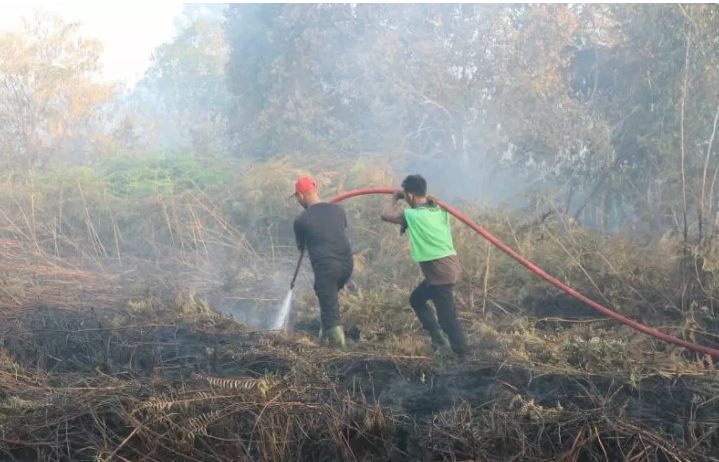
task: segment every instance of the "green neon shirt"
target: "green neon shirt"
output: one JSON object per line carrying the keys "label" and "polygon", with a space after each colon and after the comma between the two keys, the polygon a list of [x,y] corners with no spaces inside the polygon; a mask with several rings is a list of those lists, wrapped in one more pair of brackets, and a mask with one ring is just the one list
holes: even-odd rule
{"label": "green neon shirt", "polygon": [[456,254],[452,237],[449,216],[447,211],[438,206],[422,206],[415,208],[405,209],[404,214],[411,245],[412,259],[417,262],[423,262],[435,260]]}

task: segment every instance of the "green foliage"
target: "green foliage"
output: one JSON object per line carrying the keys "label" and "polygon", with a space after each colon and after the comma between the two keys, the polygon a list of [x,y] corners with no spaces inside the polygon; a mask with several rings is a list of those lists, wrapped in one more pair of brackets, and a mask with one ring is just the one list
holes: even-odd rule
{"label": "green foliage", "polygon": [[178,193],[190,189],[197,189],[202,190],[225,187],[231,180],[233,171],[229,168],[237,165],[228,165],[222,162],[211,163],[191,153],[161,153],[145,155],[139,158],[123,157],[107,158],[98,167],[108,184],[109,191],[116,195],[137,198],[160,194],[169,194]]}

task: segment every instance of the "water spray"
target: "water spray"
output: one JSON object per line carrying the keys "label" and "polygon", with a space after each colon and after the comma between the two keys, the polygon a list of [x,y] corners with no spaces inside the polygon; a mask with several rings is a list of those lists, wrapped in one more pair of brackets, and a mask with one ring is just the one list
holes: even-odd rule
{"label": "water spray", "polygon": [[291,283],[290,282],[290,287],[284,299],[279,311],[278,315],[273,324],[272,329],[275,330],[285,330],[287,319],[291,310],[293,290],[300,270],[304,254],[304,247],[300,253]]}

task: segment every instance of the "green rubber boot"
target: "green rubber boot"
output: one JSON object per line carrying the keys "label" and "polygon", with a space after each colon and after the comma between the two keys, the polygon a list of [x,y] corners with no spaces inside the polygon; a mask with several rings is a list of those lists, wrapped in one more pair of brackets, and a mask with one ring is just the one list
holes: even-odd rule
{"label": "green rubber boot", "polygon": [[341,325],[338,325],[329,329],[328,329],[325,335],[329,347],[337,349],[345,349],[346,345],[344,330]]}
{"label": "green rubber boot", "polygon": [[430,333],[431,341],[432,341],[432,345],[435,350],[443,350],[451,348],[449,342],[439,329]]}

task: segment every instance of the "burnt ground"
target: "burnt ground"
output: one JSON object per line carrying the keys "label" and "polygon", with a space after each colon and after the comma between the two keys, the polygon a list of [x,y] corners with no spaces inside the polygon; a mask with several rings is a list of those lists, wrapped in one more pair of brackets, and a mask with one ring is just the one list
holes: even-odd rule
{"label": "burnt ground", "polygon": [[[6,414],[1,420],[3,460],[91,460],[104,454],[138,460],[159,460],[171,453],[178,460],[339,460],[541,460],[548,457],[571,460],[711,460],[719,443],[719,405],[716,374],[649,374],[636,378],[624,371],[594,373],[563,370],[555,366],[507,360],[500,363],[477,355],[461,362],[449,355],[402,356],[364,350],[360,344],[349,352],[335,352],[317,345],[312,338],[250,331],[225,318],[213,316],[169,323],[126,318],[121,326],[91,314],[71,314],[43,308],[5,331],[1,342],[6,355],[1,396]],[[204,445],[233,428],[235,438],[274,438],[282,424],[290,445],[282,448],[275,443],[250,447],[226,442],[209,452]],[[169,414],[161,418],[131,412],[160,399],[169,402],[157,408]],[[11,366],[34,384],[25,390],[7,382]],[[189,396],[198,403],[171,414],[178,396]],[[167,440],[160,448],[150,444],[152,432],[164,429]],[[54,403],[55,420],[47,417],[47,407],[29,404],[34,400]],[[231,380],[242,381],[232,396],[219,395]],[[78,436],[57,437],[62,425],[73,427]],[[81,401],[73,405],[73,390],[86,388]],[[88,423],[91,415],[104,415],[104,425]],[[214,414],[196,431],[197,422],[191,419]],[[260,380],[269,387],[258,396]],[[109,436],[107,426],[113,426],[114,436]],[[46,439],[54,433],[54,445]],[[108,390],[98,395],[98,387]]]}

